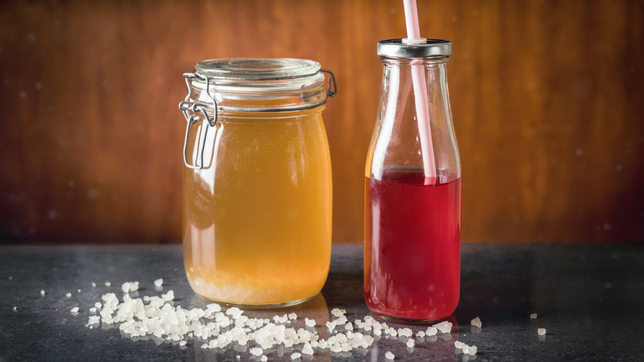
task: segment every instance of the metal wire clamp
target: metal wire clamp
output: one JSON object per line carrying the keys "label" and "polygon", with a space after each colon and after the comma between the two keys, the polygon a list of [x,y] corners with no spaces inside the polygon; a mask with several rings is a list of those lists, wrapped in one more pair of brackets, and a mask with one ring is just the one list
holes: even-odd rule
{"label": "metal wire clamp", "polygon": [[[183,154],[184,163],[189,169],[202,170],[204,163],[204,153],[207,134],[209,128],[215,126],[217,121],[217,103],[210,90],[211,85],[210,78],[199,74],[191,73],[183,73],[188,90],[188,94],[184,100],[179,103],[179,108],[182,112],[187,122],[186,132],[184,141]],[[190,130],[190,126],[201,120],[205,120],[209,123],[207,127],[203,127],[197,145],[198,158],[193,165],[188,162],[187,155],[187,148]],[[212,103],[212,105],[196,101],[191,102],[193,94],[190,82],[194,77],[206,83],[206,92]],[[208,116],[207,109],[213,110],[213,116]]]}
{"label": "metal wire clamp", "polygon": [[335,97],[337,94],[337,84],[336,79],[334,73],[330,70],[324,69],[320,69],[320,72],[328,73],[330,75],[328,83],[327,96],[331,97]]}

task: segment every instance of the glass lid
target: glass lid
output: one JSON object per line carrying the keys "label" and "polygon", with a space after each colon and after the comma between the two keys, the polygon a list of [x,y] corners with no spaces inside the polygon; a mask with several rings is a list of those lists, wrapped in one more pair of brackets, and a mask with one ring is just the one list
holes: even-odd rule
{"label": "glass lid", "polygon": [[201,62],[196,65],[196,70],[200,74],[214,79],[215,83],[230,81],[264,81],[299,78],[310,76],[315,76],[320,71],[320,63],[311,60],[282,58],[278,59],[265,59],[244,58],[240,59],[222,59],[208,60]]}

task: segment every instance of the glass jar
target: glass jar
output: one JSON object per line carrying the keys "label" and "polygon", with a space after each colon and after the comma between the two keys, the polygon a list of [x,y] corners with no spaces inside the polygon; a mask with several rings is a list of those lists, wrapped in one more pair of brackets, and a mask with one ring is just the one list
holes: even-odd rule
{"label": "glass jar", "polygon": [[365,183],[364,296],[367,305],[375,314],[405,320],[424,321],[441,319],[453,313],[459,300],[460,274],[461,186],[461,169],[458,149],[452,122],[447,82],[446,64],[451,53],[451,42],[441,40],[429,39],[419,44],[406,44],[401,38],[378,42],[378,54],[384,66],[379,111],[366,163]]}
{"label": "glass jar", "polygon": [[[314,297],[320,292],[329,271],[331,248],[332,180],[329,148],[321,115],[328,96],[335,96],[335,80],[332,73],[321,69],[317,62],[297,59],[220,59],[201,62],[196,67],[197,72],[184,74],[189,93],[180,107],[187,121],[184,145],[183,200],[183,233],[184,261],[188,281],[196,294],[207,300],[245,306],[270,307],[294,305]],[[325,90],[325,77],[321,72],[329,72],[329,90]]]}

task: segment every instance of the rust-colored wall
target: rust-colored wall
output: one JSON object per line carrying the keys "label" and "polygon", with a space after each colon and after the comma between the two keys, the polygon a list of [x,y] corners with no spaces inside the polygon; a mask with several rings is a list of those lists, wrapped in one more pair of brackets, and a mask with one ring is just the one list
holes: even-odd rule
{"label": "rust-colored wall", "polygon": [[[203,59],[227,57],[293,57],[313,59],[336,72],[341,93],[329,102],[324,115],[331,148],[334,171],[334,242],[359,242],[362,238],[362,196],[364,161],[376,113],[382,70],[374,49],[378,40],[405,36],[402,1],[343,0],[243,1],[2,1],[0,9],[0,241],[107,242],[180,242],[181,152],[185,122],[176,105],[186,95],[182,75]],[[463,242],[615,241],[644,241],[644,17],[644,1],[537,0],[525,1],[418,1],[423,35],[452,40],[455,50],[448,67],[454,119],[463,163]]]}

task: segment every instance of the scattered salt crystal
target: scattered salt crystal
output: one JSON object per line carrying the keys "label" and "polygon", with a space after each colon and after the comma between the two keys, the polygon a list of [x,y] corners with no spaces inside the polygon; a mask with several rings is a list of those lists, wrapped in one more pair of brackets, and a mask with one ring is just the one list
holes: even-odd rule
{"label": "scattered salt crystal", "polygon": [[231,317],[234,319],[238,319],[241,315],[244,312],[240,310],[240,309],[236,307],[231,307],[233,308],[229,308],[225,313],[227,315],[233,316]]}
{"label": "scattered salt crystal", "polygon": [[90,313],[96,313],[97,309],[94,307],[92,307],[89,309]]}
{"label": "scattered salt crystal", "polygon": [[261,348],[251,348],[249,352],[254,355],[257,356],[259,356],[263,354],[263,349]]}
{"label": "scattered salt crystal", "polygon": [[314,327],[316,323],[314,319],[311,319],[305,318],[305,325],[308,327]]}
{"label": "scattered salt crystal", "polygon": [[425,332],[424,331],[420,331],[415,335],[419,338],[421,338],[425,336]]}
{"label": "scattered salt crystal", "polygon": [[426,333],[427,336],[432,336],[436,335],[438,331],[436,327],[432,326],[431,326],[427,328]]}
{"label": "scattered salt crystal", "polygon": [[184,346],[188,343],[186,341],[182,341],[180,342],[179,343],[180,346]]}
{"label": "scattered salt crystal", "polygon": [[351,322],[349,322],[345,325],[345,329],[349,331],[352,331],[353,330],[353,326]]}
{"label": "scattered salt crystal", "polygon": [[69,298],[71,298],[72,294],[70,293],[66,293],[66,297]]}
{"label": "scattered salt crystal", "polygon": [[476,355],[477,351],[477,347],[475,346],[469,346],[469,354],[472,355]]}
{"label": "scattered salt crystal", "polygon": [[344,313],[339,309],[337,308],[335,308],[331,310],[331,314],[336,317],[340,317],[343,316]]}
{"label": "scattered salt crystal", "polygon": [[45,295],[45,291],[43,290],[40,291],[41,296],[44,296]]}
{"label": "scattered salt crystal", "polygon": [[538,332],[538,335],[545,335],[546,333],[546,329],[544,328],[539,328],[537,332]]}
{"label": "scattered salt crystal", "polygon": [[262,355],[260,359],[260,360],[264,362],[268,360],[267,356],[263,355]]}
{"label": "scattered salt crystal", "polygon": [[301,354],[296,352],[297,353],[293,353],[291,356],[292,361],[293,360],[298,359],[301,357]]}
{"label": "scattered salt crystal", "polygon": [[413,332],[411,329],[407,328],[402,328],[398,330],[398,335],[406,337],[411,337]]}
{"label": "scattered salt crystal", "polygon": [[211,311],[212,312],[219,312],[221,311],[221,307],[217,304],[214,303],[207,305],[207,309]]}
{"label": "scattered salt crystal", "polygon": [[90,316],[88,321],[88,325],[99,324],[100,322],[100,317],[98,316]]}
{"label": "scattered salt crystal", "polygon": [[74,314],[78,313],[79,309],[78,307],[75,307],[71,309],[71,313],[75,313]]}
{"label": "scattered salt crystal", "polygon": [[439,331],[442,333],[450,333],[452,328],[452,323],[448,322],[449,321],[445,321],[432,326],[434,327]]}
{"label": "scattered salt crystal", "polygon": [[161,287],[163,284],[163,279],[161,278],[159,279],[158,279],[154,281],[154,285],[157,287]]}
{"label": "scattered salt crystal", "polygon": [[414,341],[413,339],[409,339],[407,342],[407,347],[411,348],[414,347]]}
{"label": "scattered salt crystal", "polygon": [[125,282],[121,287],[123,292],[126,293],[130,292],[137,291],[139,287],[139,282]]}
{"label": "scattered salt crystal", "polygon": [[457,341],[455,342],[455,346],[457,349],[461,349],[466,345],[463,342]]}
{"label": "scattered salt crystal", "polygon": [[97,309],[100,309],[102,306],[103,305],[99,302],[97,302],[94,304]]}
{"label": "scattered salt crystal", "polygon": [[326,322],[326,325],[329,330],[332,331],[335,329],[336,325],[336,323],[334,322]]}
{"label": "scattered salt crystal", "polygon": [[471,325],[476,327],[481,328],[482,326],[482,325],[481,321],[479,317],[477,317],[472,320],[471,321]]}
{"label": "scattered salt crystal", "polygon": [[389,351],[385,353],[385,358],[391,360],[393,360],[395,357],[395,355]]}
{"label": "scattered salt crystal", "polygon": [[93,282],[91,283],[92,287],[96,287],[96,284],[97,283]]}
{"label": "scattered salt crystal", "polygon": [[13,311],[17,311],[17,307],[15,305],[13,308]]}
{"label": "scattered salt crystal", "polygon": [[462,349],[462,353],[465,354],[469,354],[469,346],[465,344],[466,345],[463,345]]}
{"label": "scattered salt crystal", "polygon": [[530,318],[533,319],[537,319],[537,313],[532,313],[531,315],[530,313]]}
{"label": "scattered salt crystal", "polygon": [[304,354],[313,355],[314,353],[314,352],[310,343],[308,342],[306,342],[303,347],[302,352]]}
{"label": "scattered salt crystal", "polygon": [[288,318],[291,320],[296,320],[297,318],[297,314],[295,313],[290,313],[289,315],[288,313]]}
{"label": "scattered salt crystal", "polygon": [[105,286],[110,287],[111,285],[111,283],[109,282],[105,282]]}
{"label": "scattered salt crystal", "polygon": [[170,301],[174,299],[174,292],[171,290],[161,296],[161,298],[166,301]]}
{"label": "scattered salt crystal", "polygon": [[78,289],[77,292],[80,293],[81,291],[81,289]]}

